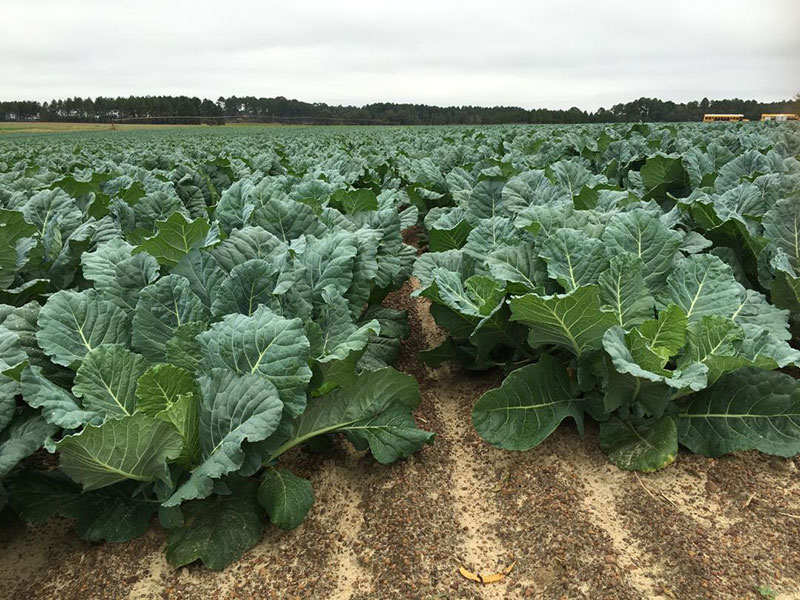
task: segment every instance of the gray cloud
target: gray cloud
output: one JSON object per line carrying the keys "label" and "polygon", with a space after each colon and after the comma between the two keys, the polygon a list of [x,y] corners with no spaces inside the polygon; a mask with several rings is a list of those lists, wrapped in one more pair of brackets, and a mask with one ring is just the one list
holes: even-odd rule
{"label": "gray cloud", "polygon": [[445,104],[503,104],[592,109],[645,95],[682,101],[702,97],[786,98],[800,90],[800,40],[795,31],[800,15],[798,0],[731,0],[723,4],[712,0],[635,0],[534,2],[517,0],[495,2],[411,0],[402,3],[291,1],[219,3],[175,1],[15,0],[3,6],[4,33],[0,38],[0,98],[49,99],[53,97],[131,94],[184,94],[212,97],[235,94],[296,97],[311,101],[360,104],[376,101],[403,101]]}

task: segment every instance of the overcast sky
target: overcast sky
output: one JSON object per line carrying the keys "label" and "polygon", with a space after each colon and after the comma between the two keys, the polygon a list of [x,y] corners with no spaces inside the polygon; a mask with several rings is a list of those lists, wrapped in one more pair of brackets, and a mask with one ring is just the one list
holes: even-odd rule
{"label": "overcast sky", "polygon": [[495,105],[592,109],[648,95],[676,101],[734,96],[769,100],[789,98],[800,90],[800,0],[561,0],[345,1],[272,0],[223,2],[158,0],[4,0],[0,5],[0,98],[49,100],[53,97],[144,94],[186,94],[215,99],[221,95],[279,96],[331,103],[362,104],[377,101]]}

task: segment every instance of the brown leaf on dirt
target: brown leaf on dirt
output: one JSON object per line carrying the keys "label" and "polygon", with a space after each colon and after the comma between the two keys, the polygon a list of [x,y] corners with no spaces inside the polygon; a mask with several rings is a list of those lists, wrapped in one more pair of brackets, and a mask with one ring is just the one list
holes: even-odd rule
{"label": "brown leaf on dirt", "polygon": [[463,567],[459,567],[459,571],[463,577],[469,580],[484,584],[496,583],[505,578],[511,571],[517,562],[514,561],[500,572],[496,573],[483,575],[478,572],[473,572],[468,570]]}

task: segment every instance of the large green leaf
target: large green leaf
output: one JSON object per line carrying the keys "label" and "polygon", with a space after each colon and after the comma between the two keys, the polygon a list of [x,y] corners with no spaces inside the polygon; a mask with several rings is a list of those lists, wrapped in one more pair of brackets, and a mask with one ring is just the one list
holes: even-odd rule
{"label": "large green leaf", "polygon": [[[473,273],[471,269],[466,266],[468,262],[460,251],[453,250],[448,251],[433,253],[423,253],[414,264],[413,275],[420,280],[420,289],[414,292],[413,295],[421,295],[426,291],[425,295],[437,301],[439,296],[435,293],[434,278],[433,273],[436,268],[443,268],[460,274],[464,279]],[[427,290],[433,286],[434,290]]]}
{"label": "large green leaf", "polygon": [[47,471],[33,470],[26,470],[13,477],[9,483],[12,494],[12,506],[19,516],[27,522],[41,523],[58,514],[71,517],[79,512],[81,504],[86,497],[81,497],[81,487],[58,470]]}
{"label": "large green leaf", "polygon": [[210,253],[199,249],[194,249],[187,254],[182,259],[171,271],[174,274],[184,276],[189,282],[190,288],[201,300],[206,307],[210,309],[219,291],[219,287],[226,279],[226,272],[220,268]]}
{"label": "large green leaf", "polygon": [[38,317],[42,307],[36,301],[12,308],[8,307],[10,311],[1,324],[19,337],[20,346],[27,355],[30,364],[42,368],[50,374],[56,376],[71,372],[61,367],[55,367],[39,346],[36,336],[38,329]]}
{"label": "large green leaf", "polygon": [[738,352],[760,368],[771,370],[793,364],[800,364],[800,352],[792,347],[785,341],[777,337],[771,332],[756,325],[748,324],[743,324],[744,338]]}
{"label": "large green leaf", "polygon": [[272,453],[271,458],[275,459],[291,448],[320,435],[336,432],[346,433],[351,442],[359,449],[369,448],[376,460],[385,464],[410,455],[432,439],[433,434],[417,428],[411,412],[420,402],[418,385],[414,379],[390,368],[374,371],[367,371],[359,375],[351,387],[338,389],[327,395],[310,399],[304,413],[294,420],[291,437]]}
{"label": "large green leaf", "polygon": [[133,346],[152,361],[164,361],[166,357],[166,344],[175,334],[177,328],[186,323],[207,320],[208,312],[200,299],[191,291],[189,281],[184,277],[177,275],[168,275],[142,290],[133,319]]}
{"label": "large green leaf", "polygon": [[265,306],[261,306],[250,316],[236,314],[226,315],[221,322],[213,324],[211,328],[197,336],[204,358],[204,365],[208,368],[224,367],[241,374],[255,373],[266,377],[278,390],[288,412],[293,415],[299,415],[305,406],[306,398],[306,387],[311,378],[312,372],[308,365],[310,344],[304,333],[303,322],[299,319],[287,319],[275,314]]}
{"label": "large green leaf", "polygon": [[57,364],[67,366],[81,360],[91,350],[103,344],[128,344],[130,340],[130,321],[124,311],[112,302],[103,298],[92,288],[80,292],[72,290],[62,290],[50,297],[45,305],[39,313],[37,339],[42,349]]}
{"label": "large green leaf", "polygon": [[84,218],[74,199],[62,190],[57,188],[52,190],[43,190],[31,196],[22,208],[22,212],[27,222],[35,226],[44,245],[46,254],[52,258],[59,252],[63,241],[82,224]]}
{"label": "large green leaf", "polygon": [[662,299],[663,304],[672,303],[682,308],[690,321],[698,320],[707,315],[732,316],[744,301],[744,290],[734,279],[731,268],[714,255],[703,254],[689,256],[679,261],[672,273],[668,277],[666,290]]}
{"label": "large green leaf", "polygon": [[775,276],[770,289],[770,294],[772,302],[777,306],[786,309],[795,314],[800,313],[800,278],[795,277],[793,273],[789,273],[785,271],[778,271]]}
{"label": "large green leaf", "polygon": [[28,356],[22,347],[22,343],[18,334],[10,330],[3,325],[0,325],[0,372],[18,379],[18,371],[26,365],[28,360]]}
{"label": "large green leaf", "polygon": [[0,302],[10,305],[18,306],[22,306],[41,296],[45,295],[50,285],[49,279],[40,278],[30,280],[23,283],[16,287],[3,289],[0,289]]}
{"label": "large green leaf", "polygon": [[0,432],[0,481],[4,478],[18,463],[32,454],[42,446],[47,438],[55,434],[58,428],[46,422],[42,416],[28,409],[25,413],[17,416],[6,429]]}
{"label": "large green leaf", "polygon": [[82,493],[79,497],[81,503],[74,528],[79,537],[88,541],[127,542],[144,534],[150,526],[153,517],[158,509],[158,505],[150,500],[139,497],[132,497],[134,490],[133,486],[115,486],[90,493]]}
{"label": "large green leaf", "polygon": [[376,211],[378,208],[378,201],[374,191],[368,189],[358,189],[351,191],[339,190],[331,196],[330,202],[347,214],[352,214],[364,211]]}
{"label": "large green leaf", "polygon": [[619,324],[626,329],[639,325],[653,317],[655,300],[650,294],[643,277],[644,263],[638,256],[627,253],[615,255],[611,260],[609,268],[601,273],[599,277],[600,298],[604,308],[613,312]]}
{"label": "large green leaf", "polygon": [[638,402],[639,407],[644,408],[647,415],[659,418],[663,415],[672,400],[675,390],[660,379],[656,381],[619,372],[613,365],[609,356],[607,360],[607,376],[603,386],[602,407],[603,411],[607,415],[622,407],[624,411],[629,411],[631,406]]}
{"label": "large green leaf", "polygon": [[83,487],[84,491],[99,489],[128,479],[145,482],[160,480],[169,481],[168,463],[179,456],[182,446],[181,437],[172,425],[143,414],[138,413],[121,419],[109,420],[99,426],[88,426],[79,433],[65,437],[55,445],[60,454],[60,468]]}
{"label": "large green leaf", "polygon": [[473,227],[469,223],[466,219],[466,217],[454,222],[441,219],[435,223],[433,227],[429,229],[429,252],[438,252],[461,248],[466,241],[469,234]]}
{"label": "large green leaf", "polygon": [[259,259],[251,259],[233,268],[227,278],[222,282],[217,291],[212,307],[213,313],[218,316],[233,313],[239,313],[251,316],[260,305],[266,305],[275,310],[279,310],[280,306],[279,300],[273,296],[278,277],[278,270],[272,263]]}
{"label": "large green leaf", "polygon": [[649,347],[664,358],[675,356],[686,342],[686,335],[688,324],[688,319],[685,312],[679,306],[672,304],[663,310],[659,311],[657,319],[650,319],[642,323],[637,329],[648,342]]}
{"label": "large green leaf", "polygon": [[278,469],[270,466],[264,473],[258,494],[259,503],[263,506],[267,513],[271,522],[282,529],[290,530],[299,526],[312,506],[314,501],[313,488],[308,480],[298,477],[286,469]]}
{"label": "large green leaf", "polygon": [[509,292],[522,294],[536,291],[539,286],[547,280],[547,268],[545,263],[538,255],[531,244],[502,247],[489,254],[486,261],[491,276],[498,281],[505,282]]}
{"label": "large green leaf", "polygon": [[134,249],[132,253],[146,252],[156,258],[159,264],[169,267],[173,267],[187,254],[194,248],[203,245],[210,230],[210,225],[207,219],[201,217],[190,221],[180,212],[174,212],[164,221],[156,221],[157,234],[146,239]]}
{"label": "large green leaf", "polygon": [[232,494],[223,496],[216,495],[203,500],[194,500],[183,505],[184,525],[169,530],[165,553],[169,563],[177,567],[199,560],[207,567],[214,570],[220,570],[241,557],[245,551],[256,544],[262,535],[265,517],[264,511],[257,501],[258,483],[250,480],[227,482]]}
{"label": "large green leaf", "polygon": [[319,326],[320,338],[312,347],[313,357],[319,362],[325,363],[344,360],[353,354],[363,350],[367,344],[371,335],[376,335],[381,332],[381,327],[377,320],[371,320],[359,326],[352,321],[346,300],[333,288],[328,288],[322,292],[325,303],[315,323]]}
{"label": "large green leaf", "polygon": [[637,209],[630,212],[615,215],[605,228],[602,239],[610,256],[626,253],[630,253],[640,257],[644,264],[643,276],[646,284],[651,291],[659,291],[664,285],[667,274],[672,270],[673,264],[683,239],[680,233],[670,229],[651,213],[642,209]]}
{"label": "large green leaf", "polygon": [[646,195],[646,199],[653,198],[657,200],[664,200],[668,194],[674,197],[681,197],[687,195],[690,190],[689,177],[684,168],[680,157],[671,157],[660,155],[654,155],[647,159],[640,172]]}
{"label": "large green leaf", "polygon": [[87,354],[76,374],[73,393],[82,400],[82,405],[85,410],[100,416],[102,420],[118,418],[133,414],[136,409],[136,401],[135,392],[138,378],[147,370],[147,361],[141,356],[130,351],[119,345],[103,345],[94,349]]}
{"label": "large green leaf", "polygon": [[545,204],[549,202],[566,201],[572,200],[570,190],[554,186],[546,176],[545,171],[540,169],[522,171],[508,180],[503,188],[502,194],[504,204],[508,206],[525,206]]}
{"label": "large green leaf", "polygon": [[162,363],[149,368],[141,374],[136,382],[135,394],[136,400],[136,409],[141,412],[153,416],[166,409],[176,402],[182,395],[195,394],[198,390],[193,375],[184,369],[171,364]]}
{"label": "large green leaf", "polygon": [[795,272],[800,272],[800,196],[778,200],[767,212],[763,219],[764,233],[775,246],[783,251],[789,263]]}
{"label": "large green leaf", "polygon": [[671,371],[664,368],[668,358],[654,350],[647,339],[635,330],[626,334],[621,327],[616,326],[607,330],[603,338],[603,347],[611,358],[614,368],[620,373],[657,383],[661,382],[677,389],[689,388],[695,391],[705,388],[707,384],[707,368],[703,363],[687,361],[683,369]]}
{"label": "large green leaf", "polygon": [[519,241],[520,231],[515,227],[510,218],[496,216],[481,221],[469,234],[463,249],[464,254],[482,263],[496,250],[507,245],[513,245]]}
{"label": "large green leaf", "polygon": [[438,296],[443,304],[461,314],[480,318],[488,315],[493,312],[504,298],[505,294],[504,287],[491,278],[478,275],[473,276],[462,282],[459,275],[445,269],[437,268],[434,272],[434,281],[437,287]]}
{"label": "large green leaf", "polygon": [[388,367],[396,362],[400,354],[401,348],[401,342],[398,338],[392,337],[382,336],[371,336],[363,353],[356,363],[356,371],[373,371]]}
{"label": "large green leaf", "polygon": [[654,471],[672,463],[677,456],[678,446],[677,430],[674,420],[667,415],[656,420],[639,422],[622,420],[615,418],[600,424],[599,444],[601,448],[608,456],[611,461],[621,469],[641,471]]}
{"label": "large green leaf", "polygon": [[190,469],[200,461],[199,419],[200,401],[197,394],[189,393],[180,395],[163,409],[154,415],[158,419],[173,425],[181,437],[183,442],[181,453],[176,462],[185,468]]}
{"label": "large green leaf", "polygon": [[167,342],[166,346],[167,362],[180,367],[192,373],[196,373],[200,368],[202,361],[202,353],[199,344],[195,337],[207,329],[207,324],[204,322],[190,322],[181,325],[175,329],[173,337]]}
{"label": "large green leaf", "polygon": [[327,236],[320,240],[313,239],[308,242],[303,253],[298,258],[298,266],[296,284],[301,293],[311,298],[315,305],[323,304],[322,291],[331,285],[341,294],[346,294],[353,280],[355,259],[358,252],[357,236],[348,232],[338,232]]}
{"label": "large green leaf", "polygon": [[622,406],[626,412],[635,401],[650,415],[660,419],[677,390],[698,390],[706,387],[708,367],[704,364],[687,359],[679,363],[679,369],[667,369],[669,359],[675,352],[671,345],[686,337],[686,319],[681,310],[674,306],[659,315],[659,320],[646,321],[641,327],[648,333],[635,329],[627,333],[619,326],[609,329],[604,336],[603,344],[607,354],[603,403],[604,408],[608,413]]}
{"label": "large green leaf", "polygon": [[225,271],[229,272],[235,267],[249,260],[258,259],[269,261],[272,257],[284,254],[288,248],[287,244],[276,236],[261,227],[248,226],[241,229],[234,230],[229,237],[212,250],[212,255],[217,262]]}
{"label": "large green leaf", "polygon": [[601,310],[598,286],[583,286],[567,294],[562,295],[542,296],[531,294],[512,298],[509,302],[512,313],[511,321],[520,321],[530,327],[529,343],[533,348],[546,344],[554,344],[565,348],[579,356],[586,350],[600,348],[604,332],[617,322],[614,313]]}
{"label": "large green leaf", "polygon": [[75,530],[82,539],[89,541],[125,542],[142,535],[150,525],[153,516],[158,508],[157,504],[143,497],[130,497],[135,490],[135,483],[115,485],[83,494],[81,488],[58,471],[27,471],[15,477],[11,483],[13,508],[24,520],[37,523],[42,522],[58,514],[67,518],[75,519]]}
{"label": "large green leaf", "polygon": [[744,180],[748,180],[754,178],[760,173],[767,172],[769,169],[766,156],[756,149],[750,149],[743,152],[722,166],[719,170],[719,174],[715,182],[715,189],[720,192],[724,192],[737,186]]}
{"label": "large green leaf", "polygon": [[583,409],[577,383],[568,373],[564,363],[549,354],[543,354],[538,363],[525,366],[510,373],[499,388],[488,391],[479,398],[472,411],[472,421],[480,436],[493,445],[510,450],[527,450],[539,444],[550,435],[565,418],[572,417],[581,429],[583,421]]}
{"label": "large green leaf", "polygon": [[477,183],[472,190],[467,201],[467,214],[471,222],[477,222],[484,219],[488,219],[497,216],[506,216],[502,193],[504,182],[491,179],[485,179]]}
{"label": "large green leaf", "polygon": [[701,187],[704,178],[713,174],[716,176],[716,167],[712,157],[705,153],[699,148],[692,148],[683,154],[683,163],[691,184],[695,188]]}
{"label": "large green leaf", "polygon": [[684,410],[676,415],[679,442],[694,452],[710,456],[719,456],[726,453],[752,449],[781,456],[793,456],[800,453],[800,383],[788,375],[751,368],[744,368],[721,378],[714,386],[703,392],[692,396]]}
{"label": "large green leaf", "polygon": [[729,318],[710,315],[691,323],[687,331],[687,343],[686,350],[678,365],[688,361],[700,362],[708,367],[708,384],[712,384],[723,374],[754,363],[738,353],[745,335],[743,328]]}
{"label": "large green leaf", "polygon": [[189,217],[189,213],[177,195],[171,189],[169,193],[162,191],[148,193],[137,201],[132,207],[136,228],[144,231],[151,232],[155,230],[157,222],[166,220],[169,216],[176,212],[182,213],[184,216]]}
{"label": "large green leaf", "polygon": [[145,253],[131,256],[132,246],[121,240],[115,238],[99,246],[95,251],[83,254],[81,258],[84,276],[94,282],[96,289],[119,306],[127,311],[133,310],[139,298],[141,290],[157,279],[159,266],[155,258]]}
{"label": "large green leaf", "polygon": [[216,207],[214,216],[226,233],[236,228],[241,228],[247,222],[255,207],[253,195],[254,185],[249,179],[240,179],[224,190]]}
{"label": "large green leaf", "polygon": [[600,182],[606,179],[601,175],[594,175],[579,159],[568,159],[559,161],[549,165],[547,170],[548,174],[555,183],[569,192],[571,197],[579,193],[583,186]]}
{"label": "large green leaf", "polygon": [[606,331],[603,340],[603,346],[605,350],[612,359],[615,367],[620,372],[646,377],[651,376],[653,381],[659,381],[661,377],[670,376],[670,372],[665,369],[668,357],[652,348],[648,340],[636,329],[626,333],[620,326],[616,326]]}
{"label": "large green leaf", "polygon": [[77,429],[88,423],[98,425],[105,420],[104,415],[91,410],[85,410],[70,392],[46,378],[39,367],[30,366],[21,373],[21,389],[24,401],[34,408],[41,409],[41,413],[47,422],[64,429]]}
{"label": "large green leaf", "polygon": [[284,242],[288,243],[304,234],[319,237],[323,237],[327,229],[324,224],[315,214],[312,208],[302,203],[289,200],[282,200],[278,198],[271,198],[254,209],[248,223],[261,227],[274,235]]}
{"label": "large green leaf", "polygon": [[598,239],[589,237],[583,231],[572,229],[564,228],[558,230],[543,242],[539,254],[547,263],[547,270],[550,277],[557,280],[567,293],[583,286],[597,283],[600,274],[608,268],[608,258],[604,244]]}
{"label": "large green leaf", "polygon": [[16,412],[17,404],[16,396],[19,388],[18,383],[9,377],[4,375],[0,375],[0,432],[2,432],[11,422]]}
{"label": "large green leaf", "polygon": [[133,247],[121,238],[115,238],[97,246],[95,250],[83,254],[81,258],[82,269],[85,278],[93,282],[98,290],[106,289],[115,278],[116,272],[116,265],[125,259],[130,258]]}
{"label": "large green leaf", "polygon": [[787,310],[780,309],[769,303],[764,295],[752,289],[743,290],[738,303],[722,314],[731,318],[737,323],[746,328],[752,326],[761,328],[767,331],[777,339],[788,341],[792,336],[789,330],[788,318],[789,314]]}
{"label": "large green leaf", "polygon": [[[55,229],[50,245],[39,246],[36,250],[43,249],[47,253],[41,258],[42,276],[49,278],[52,288],[67,288],[73,283],[78,269],[81,255],[90,247],[96,226],[93,219],[89,219],[66,237],[60,230]],[[33,262],[39,262],[39,255]]]}
{"label": "large green leaf", "polygon": [[189,479],[163,504],[168,507],[179,505],[182,501],[208,497],[212,493],[214,481],[242,467],[245,457],[241,447],[245,441],[258,442],[265,440],[278,428],[283,410],[277,388],[259,374],[238,375],[227,370],[213,370],[208,374],[200,377],[199,382],[202,399],[199,423],[200,463],[192,471]]}
{"label": "large green leaf", "polygon": [[534,204],[520,211],[515,222],[516,226],[537,235],[538,238],[544,239],[555,233],[558,229],[567,228],[582,230],[587,230],[590,220],[588,211],[575,210],[572,202]]}
{"label": "large green leaf", "polygon": [[[381,239],[381,232],[364,226],[358,233],[356,240],[357,253],[353,261],[352,272],[352,280],[348,289],[344,294],[351,306],[351,314],[356,317],[360,308],[368,301],[373,288],[385,288],[391,286],[399,275],[407,260],[405,254],[407,248],[398,238],[396,246],[384,243]],[[366,215],[381,213],[359,213]],[[413,261],[414,252],[411,259]]]}
{"label": "large green leaf", "polygon": [[22,267],[26,261],[27,257],[35,242],[32,236],[37,232],[36,227],[26,222],[21,212],[9,210],[0,209],[0,288],[10,287],[14,282],[16,271]]}
{"label": "large green leaf", "polygon": [[410,333],[410,326],[408,320],[408,312],[405,310],[398,310],[379,305],[371,305],[363,314],[358,322],[362,324],[368,323],[374,320],[378,322],[381,336],[391,338],[406,338]]}

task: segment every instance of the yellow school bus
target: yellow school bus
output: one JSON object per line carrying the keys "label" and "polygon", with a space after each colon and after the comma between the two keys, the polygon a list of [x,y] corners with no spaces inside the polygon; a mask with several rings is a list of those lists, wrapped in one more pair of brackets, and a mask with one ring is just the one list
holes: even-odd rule
{"label": "yellow school bus", "polygon": [[734,121],[732,122],[747,121],[742,114],[704,114],[703,118],[703,122],[727,122]]}
{"label": "yellow school bus", "polygon": [[777,121],[781,122],[788,121],[798,121],[798,115],[789,113],[766,113],[761,115],[761,121]]}

